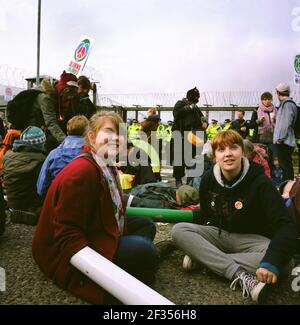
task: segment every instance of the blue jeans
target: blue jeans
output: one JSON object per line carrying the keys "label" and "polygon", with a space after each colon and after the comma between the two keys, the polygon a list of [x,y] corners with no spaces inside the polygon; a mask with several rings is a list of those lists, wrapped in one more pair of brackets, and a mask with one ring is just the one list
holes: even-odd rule
{"label": "blue jeans", "polygon": [[284,144],[277,144],[277,150],[279,162],[283,172],[282,182],[286,180],[293,180],[294,178],[294,173],[292,161],[292,154],[295,148]]}
{"label": "blue jeans", "polygon": [[119,237],[119,245],[113,261],[118,266],[146,284],[150,284],[153,282],[158,262],[158,258],[156,250],[152,242],[155,236],[156,230],[155,224],[152,220],[142,217],[128,217],[127,231],[127,235]]}

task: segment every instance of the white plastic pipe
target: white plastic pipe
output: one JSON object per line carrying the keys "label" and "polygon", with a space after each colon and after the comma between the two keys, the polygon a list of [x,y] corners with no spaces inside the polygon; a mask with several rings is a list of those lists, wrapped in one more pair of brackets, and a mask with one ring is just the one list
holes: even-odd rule
{"label": "white plastic pipe", "polygon": [[73,256],[70,261],[71,264],[104,289],[123,303],[127,305],[175,305],[173,303],[134,277],[104,257],[89,247],[85,247]]}

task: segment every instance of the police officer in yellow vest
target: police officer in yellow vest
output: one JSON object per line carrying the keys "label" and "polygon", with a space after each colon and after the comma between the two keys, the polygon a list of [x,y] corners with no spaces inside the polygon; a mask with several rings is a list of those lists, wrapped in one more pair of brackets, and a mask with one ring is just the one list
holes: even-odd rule
{"label": "police officer in yellow vest", "polygon": [[217,120],[213,119],[211,121],[212,124],[208,126],[208,129],[207,127],[206,132],[208,140],[211,140],[215,135],[221,131],[222,131],[222,130],[221,126],[217,124],[218,122]]}
{"label": "police officer in yellow vest", "polygon": [[223,126],[222,124],[222,130],[224,131],[228,131],[226,130],[230,129],[231,125],[231,120],[229,119],[225,119],[224,122]]}
{"label": "police officer in yellow vest", "polygon": [[168,121],[168,124],[166,128],[165,126],[164,137],[164,142],[167,143],[171,141],[172,135],[172,131],[173,123],[172,121]]}
{"label": "police officer in yellow vest", "polygon": [[160,122],[157,129],[156,134],[157,139],[161,139],[162,140],[164,139],[165,127],[161,122]]}
{"label": "police officer in yellow vest", "polygon": [[136,119],[134,119],[133,118],[132,123],[128,128],[128,139],[131,141],[137,138],[138,136],[138,132],[140,129],[141,128]]}

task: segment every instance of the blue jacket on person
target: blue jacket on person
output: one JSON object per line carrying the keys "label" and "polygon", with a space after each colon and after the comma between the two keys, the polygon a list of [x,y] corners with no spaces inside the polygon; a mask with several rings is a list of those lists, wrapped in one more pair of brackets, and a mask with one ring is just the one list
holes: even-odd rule
{"label": "blue jacket on person", "polygon": [[68,135],[64,140],[59,146],[50,152],[43,164],[37,181],[37,192],[39,196],[44,197],[53,180],[60,171],[73,159],[80,154],[82,147],[84,143],[84,139],[82,136]]}

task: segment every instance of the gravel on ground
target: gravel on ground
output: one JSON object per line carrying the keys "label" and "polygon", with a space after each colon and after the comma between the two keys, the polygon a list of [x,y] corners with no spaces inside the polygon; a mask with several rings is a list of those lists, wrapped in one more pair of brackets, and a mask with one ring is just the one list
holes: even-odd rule
{"label": "gravel on ground", "polygon": [[[9,222],[5,233],[0,239],[0,267],[4,268],[6,275],[6,291],[0,293],[0,304],[9,305],[14,304],[55,305],[60,304],[67,305],[86,304],[86,302],[76,298],[56,286],[40,272],[32,257],[31,250],[31,243],[35,228],[31,226],[13,224]],[[182,261],[184,253],[179,250],[175,250],[163,260],[160,263],[153,288],[158,292],[176,304],[183,305],[252,305],[250,298],[243,298],[240,290],[232,291],[229,287],[230,283],[226,280],[215,275],[204,267],[201,267],[189,273],[185,273],[182,268]],[[285,277],[278,285],[271,289],[266,299],[265,304],[275,305],[284,304],[289,305],[300,304],[300,292],[294,292],[291,288],[291,277]],[[155,242],[162,240],[170,239],[170,231],[173,226],[169,224],[157,223],[157,234]],[[300,287],[300,278],[298,286]]]}

